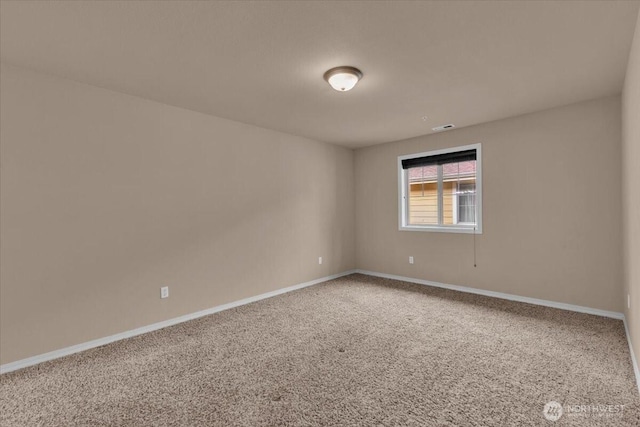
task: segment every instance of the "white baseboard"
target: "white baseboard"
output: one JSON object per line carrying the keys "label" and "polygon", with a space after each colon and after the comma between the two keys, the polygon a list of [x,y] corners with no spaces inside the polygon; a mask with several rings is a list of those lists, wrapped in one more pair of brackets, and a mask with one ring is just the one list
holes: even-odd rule
{"label": "white baseboard", "polygon": [[630,353],[633,367],[635,375],[637,387],[640,394],[640,371],[638,361],[635,356],[634,350],[632,345],[631,338],[628,327],[626,317],[623,320],[627,339],[629,346]]}
{"label": "white baseboard", "polygon": [[464,292],[514,301],[555,308],[582,313],[596,315],[621,320],[624,324],[638,390],[640,393],[640,372],[638,362],[635,356],[630,337],[626,319],[623,313],[616,312],[569,304],[503,293],[455,285],[451,285],[432,281],[363,270],[357,268],[356,273],[414,283],[429,286]]}
{"label": "white baseboard", "polygon": [[57,350],[12,362],[6,364],[0,365],[0,374],[6,373],[83,351],[160,329],[229,309],[272,297],[300,289],[355,273],[355,270],[350,270],[288,287],[265,293],[200,311],[152,324],[106,337],[97,339]]}
{"label": "white baseboard", "polygon": [[623,313],[604,310],[558,302],[533,298],[498,292],[462,286],[446,284],[432,281],[369,271],[357,269],[356,273],[408,282],[412,283],[458,291],[514,301],[555,308],[571,311],[595,315],[622,320],[625,318]]}

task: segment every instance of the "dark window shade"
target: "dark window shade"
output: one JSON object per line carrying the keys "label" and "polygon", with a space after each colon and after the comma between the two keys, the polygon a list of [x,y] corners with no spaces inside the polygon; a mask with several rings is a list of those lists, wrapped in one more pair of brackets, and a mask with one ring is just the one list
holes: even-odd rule
{"label": "dark window shade", "polygon": [[437,165],[467,161],[476,160],[476,149],[468,150],[435,155],[402,160],[402,168],[407,169],[417,167],[433,165]]}

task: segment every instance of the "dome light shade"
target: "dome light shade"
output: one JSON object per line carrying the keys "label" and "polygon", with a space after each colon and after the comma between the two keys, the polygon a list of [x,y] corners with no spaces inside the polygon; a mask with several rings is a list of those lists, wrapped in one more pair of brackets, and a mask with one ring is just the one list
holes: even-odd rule
{"label": "dome light shade", "polygon": [[356,68],[348,66],[343,66],[339,67],[336,67],[329,70],[324,74],[324,78],[331,86],[334,90],[342,92],[350,90],[356,85],[363,75],[361,71]]}

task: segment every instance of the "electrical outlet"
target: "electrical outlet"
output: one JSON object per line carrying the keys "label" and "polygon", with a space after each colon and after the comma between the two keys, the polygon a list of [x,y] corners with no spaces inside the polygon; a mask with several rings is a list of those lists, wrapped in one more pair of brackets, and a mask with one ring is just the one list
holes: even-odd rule
{"label": "electrical outlet", "polygon": [[161,294],[160,296],[162,299],[170,297],[169,296],[169,287],[167,286],[163,287],[161,287]]}
{"label": "electrical outlet", "polygon": [[413,256],[409,256],[409,262],[410,264],[414,264],[414,258]]}
{"label": "electrical outlet", "polygon": [[631,301],[630,294],[628,294],[627,297],[627,301],[628,309],[632,308],[631,307]]}
{"label": "electrical outlet", "polygon": [[322,265],[321,264],[323,263],[323,259],[324,258],[320,257],[318,259],[318,264]]}

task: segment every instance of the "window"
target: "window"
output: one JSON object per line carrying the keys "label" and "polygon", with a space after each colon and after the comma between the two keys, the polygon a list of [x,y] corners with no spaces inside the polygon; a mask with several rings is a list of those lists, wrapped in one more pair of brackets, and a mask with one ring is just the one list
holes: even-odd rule
{"label": "window", "polygon": [[467,146],[434,151],[398,157],[399,181],[399,230],[438,231],[465,233],[482,233],[481,210],[482,193],[481,176],[481,144],[475,144]]}

